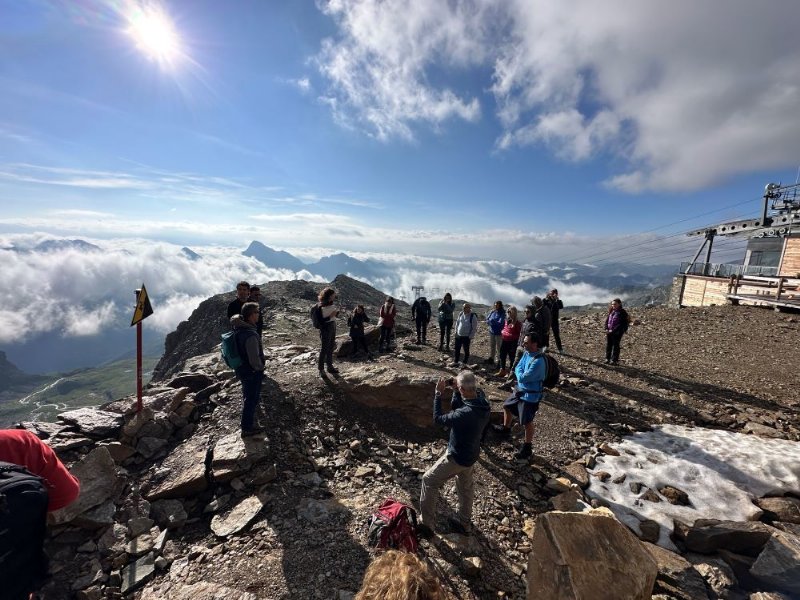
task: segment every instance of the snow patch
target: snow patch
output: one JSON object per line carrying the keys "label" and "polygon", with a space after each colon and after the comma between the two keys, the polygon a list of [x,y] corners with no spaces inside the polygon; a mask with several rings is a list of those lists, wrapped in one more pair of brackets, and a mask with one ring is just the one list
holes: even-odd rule
{"label": "snow patch", "polygon": [[[587,492],[589,497],[604,500],[619,519],[634,530],[639,531],[639,523],[647,518],[657,522],[662,526],[658,545],[673,550],[677,549],[668,537],[673,529],[673,519],[692,525],[699,518],[741,521],[755,520],[761,511],[752,500],[767,495],[800,494],[800,442],[772,439],[719,430],[665,425],[626,438],[615,447],[621,456],[600,455],[593,473],[605,471],[612,475],[604,483],[593,476]],[[691,506],[672,505],[657,490],[669,485],[688,493]],[[661,503],[639,499],[646,490],[645,486],[660,496]],[[632,491],[630,483],[644,484],[638,494]],[[622,483],[612,483],[622,475],[626,477]]]}

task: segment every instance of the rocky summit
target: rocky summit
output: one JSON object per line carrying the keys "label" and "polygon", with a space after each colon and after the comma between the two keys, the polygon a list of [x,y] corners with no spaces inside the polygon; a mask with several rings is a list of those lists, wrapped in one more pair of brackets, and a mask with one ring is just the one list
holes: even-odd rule
{"label": "rocky summit", "polygon": [[[137,414],[134,398],[122,398],[101,407],[63,413],[57,423],[23,423],[53,447],[83,483],[79,501],[53,517],[47,544],[52,576],[41,590],[41,598],[237,599],[276,598],[352,598],[373,555],[366,541],[366,522],[387,496],[416,506],[422,474],[446,448],[446,432],[430,424],[433,387],[439,376],[455,376],[450,357],[436,350],[438,331],[434,317],[426,346],[412,343],[409,307],[401,302],[395,347],[389,352],[351,360],[344,318],[339,319],[338,375],[322,380],[316,370],[318,335],[307,316],[321,285],[296,281],[266,283],[265,345],[267,372],[258,415],[266,437],[240,438],[241,388],[233,372],[221,361],[218,344],[229,294],[208,299],[167,338],[166,350]],[[634,533],[585,494],[597,457],[616,452],[614,444],[627,434],[664,423],[731,430],[757,436],[799,441],[800,375],[792,363],[798,338],[797,317],[755,308],[713,307],[678,310],[656,308],[632,310],[633,325],[624,339],[620,366],[604,364],[603,312],[572,312],[562,319],[561,381],[547,395],[536,419],[533,458],[527,463],[512,459],[522,432],[515,428],[510,441],[487,437],[477,468],[473,534],[467,536],[448,528],[457,497],[451,486],[444,486],[436,536],[420,548],[452,598],[748,598],[798,598],[800,521],[797,496],[754,498],[759,520],[743,523],[720,521],[676,524],[674,541],[681,554],[648,543],[658,539],[658,523]],[[470,362],[499,422],[504,392],[486,361],[489,340],[483,326],[474,341]],[[333,283],[345,308],[364,303],[374,327],[383,293],[341,275]],[[684,502],[678,479],[641,492],[664,502]]]}

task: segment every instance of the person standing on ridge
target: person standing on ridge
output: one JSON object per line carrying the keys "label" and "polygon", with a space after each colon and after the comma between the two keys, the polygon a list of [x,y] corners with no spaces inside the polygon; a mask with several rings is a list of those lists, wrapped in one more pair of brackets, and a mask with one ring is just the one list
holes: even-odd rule
{"label": "person standing on ridge", "polygon": [[261,294],[259,286],[254,285],[250,287],[249,291],[249,295],[248,302],[254,302],[259,305],[259,313],[258,320],[256,326],[257,331],[260,337],[263,332],[263,315],[261,305]]}
{"label": "person standing on ridge", "polygon": [[365,323],[371,322],[366,314],[364,306],[359,304],[348,318],[347,322],[350,329],[349,334],[352,341],[352,350],[351,359],[354,359],[359,351],[359,346],[363,347],[365,354],[369,359],[369,353],[365,335]]}
{"label": "person standing on ridge", "polygon": [[[440,330],[440,343],[438,347],[439,352],[443,350],[450,353],[450,343],[453,321],[454,305],[452,296],[448,291],[438,305],[438,322]],[[446,339],[446,348],[443,347]]]}
{"label": "person standing on ridge", "polygon": [[334,302],[336,298],[336,293],[333,288],[327,287],[320,292],[318,299],[319,301],[318,306],[321,313],[321,325],[320,330],[321,346],[318,361],[318,368],[320,376],[324,377],[324,368],[327,364],[327,372],[333,374],[338,374],[339,372],[333,365],[333,353],[336,343],[336,321],[339,311]]}
{"label": "person standing on ridge", "polygon": [[539,338],[541,351],[546,353],[549,342],[549,336],[552,320],[550,311],[541,298],[535,295],[532,299],[532,304],[534,308],[534,316],[533,320],[535,324],[535,330]]}
{"label": "person standing on ridge", "polygon": [[499,356],[500,347],[502,342],[502,331],[505,324],[506,312],[501,301],[497,300],[494,304],[494,309],[486,316],[486,322],[489,328],[489,334],[490,356],[484,361],[488,364],[494,364],[495,356]]}
{"label": "person standing on ridge", "polygon": [[394,303],[394,299],[389,295],[380,309],[378,325],[380,326],[379,352],[388,351],[390,342],[391,334],[395,324],[396,311],[396,307]]}
{"label": "person standing on ridge", "polygon": [[244,281],[240,281],[236,286],[236,291],[237,297],[227,306],[227,319],[229,320],[234,316],[240,314],[243,306],[248,300],[250,292],[250,286],[248,282]]}
{"label": "person standing on ridge", "polygon": [[629,315],[622,306],[622,302],[619,298],[615,298],[609,307],[608,313],[605,324],[606,336],[606,364],[618,364],[620,354],[621,342],[623,335],[627,332],[629,325]]}
{"label": "person standing on ridge", "polygon": [[517,317],[517,309],[511,305],[507,309],[507,317],[501,333],[501,339],[502,339],[499,356],[499,364],[500,368],[495,375],[499,377],[505,377],[509,374],[506,368],[506,358],[510,367],[515,361],[515,354],[522,326],[522,324]]}
{"label": "person standing on ridge", "polygon": [[243,403],[241,422],[241,437],[247,437],[263,432],[264,428],[256,425],[255,413],[260,400],[261,390],[265,367],[262,340],[256,329],[258,318],[260,312],[258,304],[254,302],[248,302],[243,305],[241,314],[231,316],[231,324],[235,332],[237,351],[242,360],[242,364],[234,370],[242,385]]}
{"label": "person standing on ridge", "polygon": [[464,350],[464,364],[468,363],[470,352],[470,344],[476,333],[478,324],[477,316],[471,310],[471,305],[468,303],[464,303],[463,308],[456,321],[455,328],[455,342],[454,361],[450,366],[459,366],[459,360],[462,346]]}
{"label": "person standing on ridge", "polygon": [[416,299],[412,305],[412,318],[415,322],[417,339],[416,344],[427,344],[427,327],[431,317],[431,307],[429,302],[424,295]]}
{"label": "person standing on ridge", "polygon": [[554,288],[547,295],[544,300],[544,302],[551,314],[551,328],[559,355],[563,353],[563,348],[560,335],[559,311],[564,308],[563,303],[558,294],[558,290]]}
{"label": "person standing on ridge", "polygon": [[[433,418],[435,425],[450,427],[448,448],[434,465],[424,473],[421,485],[420,504],[421,520],[417,530],[422,537],[431,538],[435,531],[435,512],[440,486],[455,476],[458,499],[458,519],[450,519],[451,528],[458,533],[467,534],[471,531],[471,519],[474,496],[473,477],[474,465],[478,460],[482,436],[489,423],[491,408],[482,391],[478,389],[475,375],[470,371],[463,371],[453,380],[439,379],[436,385],[433,406]],[[450,412],[442,414],[442,395],[447,385],[454,387]]]}
{"label": "person standing on ridge", "polygon": [[513,457],[518,460],[527,460],[532,454],[532,440],[534,432],[533,420],[543,397],[543,383],[546,376],[546,366],[545,359],[539,349],[539,342],[537,334],[527,334],[523,341],[525,352],[516,367],[517,384],[513,395],[506,400],[503,405],[504,410],[503,425],[496,425],[494,428],[502,438],[510,437],[513,419],[516,417],[524,428],[524,443],[520,450]]}

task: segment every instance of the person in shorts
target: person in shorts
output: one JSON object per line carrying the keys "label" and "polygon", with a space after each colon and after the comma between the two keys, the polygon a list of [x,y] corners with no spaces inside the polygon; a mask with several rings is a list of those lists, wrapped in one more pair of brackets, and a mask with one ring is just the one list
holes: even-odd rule
{"label": "person in shorts", "polygon": [[543,396],[543,384],[546,374],[546,362],[539,349],[540,340],[536,333],[527,333],[524,338],[523,343],[524,353],[515,369],[517,384],[512,395],[504,403],[504,424],[495,426],[496,431],[503,437],[510,436],[511,428],[514,418],[518,419],[525,432],[524,442],[519,452],[514,455],[514,459],[527,460],[532,454],[532,442],[534,430],[533,422]]}

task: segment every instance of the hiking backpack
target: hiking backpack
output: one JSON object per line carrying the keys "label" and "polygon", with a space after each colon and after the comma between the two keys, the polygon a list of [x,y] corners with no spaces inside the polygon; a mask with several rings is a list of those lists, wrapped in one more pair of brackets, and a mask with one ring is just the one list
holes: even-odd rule
{"label": "hiking backpack", "polygon": [[416,530],[417,526],[417,519],[415,510],[409,506],[391,498],[387,498],[369,520],[368,525],[368,544],[377,549],[395,549],[413,553],[417,551],[418,543]]}
{"label": "hiking backpack", "polygon": [[625,309],[620,309],[620,316],[622,320],[622,324],[621,329],[622,333],[627,333],[630,325],[630,317]]}
{"label": "hiking backpack", "polygon": [[43,479],[32,474],[23,466],[0,461],[0,581],[3,587],[1,595],[8,598],[25,597],[34,588],[36,581],[47,575],[47,558],[43,551],[43,546],[46,530],[46,519],[49,496],[47,488]]}
{"label": "hiking backpack", "polygon": [[311,308],[310,315],[311,321],[314,328],[318,329],[322,328],[323,321],[322,308],[320,304],[316,304]]}
{"label": "hiking backpack", "polygon": [[542,355],[545,361],[546,373],[543,382],[543,386],[547,388],[553,388],[558,384],[560,377],[560,368],[556,359],[548,353]]}
{"label": "hiking backpack", "polygon": [[233,369],[239,368],[242,364],[242,359],[239,353],[237,341],[236,330],[232,330],[221,335],[222,342],[221,347],[221,351],[223,359],[227,366]]}

